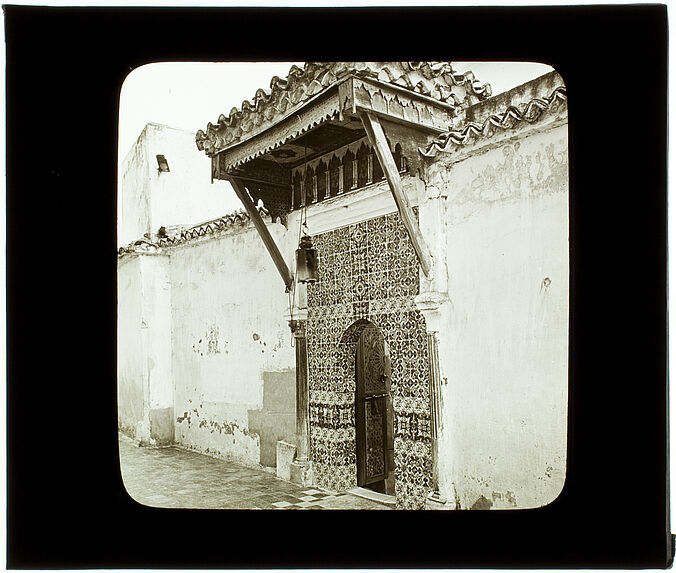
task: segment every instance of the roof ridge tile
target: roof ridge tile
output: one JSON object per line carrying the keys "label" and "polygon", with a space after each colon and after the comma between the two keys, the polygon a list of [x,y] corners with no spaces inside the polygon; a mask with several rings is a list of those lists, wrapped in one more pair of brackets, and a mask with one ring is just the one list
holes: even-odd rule
{"label": "roof ridge tile", "polygon": [[547,112],[554,111],[559,104],[566,105],[567,101],[566,87],[557,86],[548,97],[534,97],[521,108],[513,105],[508,106],[502,113],[489,115],[482,123],[470,122],[458,129],[450,130],[439,135],[425,150],[418,148],[420,153],[426,157],[435,157],[438,152],[450,152],[456,148],[451,145],[458,146],[466,145],[474,137],[487,137],[491,135],[494,127],[504,130],[513,128],[517,123],[524,121],[528,123],[533,123],[537,121]]}
{"label": "roof ridge tile", "polygon": [[[141,253],[162,252],[162,248],[170,247],[187,242],[200,237],[214,234],[218,231],[223,231],[236,224],[243,225],[249,221],[250,217],[247,211],[243,209],[239,209],[233,212],[193,226],[187,229],[181,229],[179,233],[173,235],[160,237],[156,240],[146,237],[133,241],[126,246],[118,248],[118,257],[122,257],[128,254]],[[270,211],[260,204],[256,208],[261,216],[270,218]]]}

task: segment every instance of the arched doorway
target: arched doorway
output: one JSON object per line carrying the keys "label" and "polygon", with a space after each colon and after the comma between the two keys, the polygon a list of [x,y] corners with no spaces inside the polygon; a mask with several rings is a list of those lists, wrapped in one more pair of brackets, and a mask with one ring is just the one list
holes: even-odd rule
{"label": "arched doorway", "polygon": [[390,392],[391,378],[391,363],[387,344],[381,331],[374,324],[368,324],[363,330],[358,340],[355,355],[355,412],[357,463],[357,485],[394,496],[394,460],[393,415],[392,400]]}

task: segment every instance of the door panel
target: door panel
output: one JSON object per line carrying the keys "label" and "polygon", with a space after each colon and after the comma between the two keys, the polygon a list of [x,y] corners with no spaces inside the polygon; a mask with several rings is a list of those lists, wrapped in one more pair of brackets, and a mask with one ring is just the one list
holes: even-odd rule
{"label": "door panel", "polygon": [[382,333],[375,327],[370,325],[365,328],[358,342],[356,357],[356,399],[355,404],[357,443],[357,485],[366,485],[386,479],[390,470],[386,453],[389,435],[387,409],[390,405],[387,361],[385,342]]}
{"label": "door panel", "polygon": [[386,475],[385,442],[385,407],[384,396],[365,399],[365,424],[366,468],[365,483],[370,483],[384,479]]}

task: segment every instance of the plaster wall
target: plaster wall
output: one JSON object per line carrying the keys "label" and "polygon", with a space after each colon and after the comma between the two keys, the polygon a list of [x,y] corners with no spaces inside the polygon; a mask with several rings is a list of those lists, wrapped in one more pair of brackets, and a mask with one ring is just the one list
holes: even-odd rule
{"label": "plaster wall", "polygon": [[[252,224],[248,222],[245,227],[232,229],[217,237],[213,236],[172,248],[171,280],[172,286],[173,347],[172,362],[175,398],[175,442],[192,449],[252,466],[260,464],[274,466],[276,441],[282,439],[294,441],[295,425],[295,379],[295,351],[291,344],[291,333],[285,317],[289,302],[280,277],[267,251]],[[269,228],[289,261],[291,257],[284,245],[291,234],[280,223],[270,223]]]}
{"label": "plaster wall", "polygon": [[140,442],[161,445],[173,442],[173,389],[171,377],[171,336],[170,287],[168,279],[169,258],[165,255],[131,255],[120,260],[118,267],[118,425],[121,431]]}
{"label": "plaster wall", "polygon": [[[233,191],[226,182],[210,180],[210,160],[195,148],[194,133],[154,123],[148,123],[122,163],[120,175],[121,179],[118,212],[118,246],[124,246],[148,233],[155,234],[161,226],[189,226],[218,217],[238,207]],[[166,172],[159,172],[157,154],[165,156],[170,170]]]}
{"label": "plaster wall", "polygon": [[127,257],[118,263],[118,335],[117,342],[118,372],[117,376],[118,382],[117,394],[118,398],[118,426],[121,431],[135,439],[149,438],[148,423],[145,407],[147,390],[147,364],[143,342],[142,302],[140,264],[139,257]]}
{"label": "plaster wall", "polygon": [[148,407],[150,442],[159,445],[172,443],[174,439],[173,428],[173,388],[171,368],[171,286],[169,280],[169,270],[170,262],[169,255],[143,255],[139,257],[142,287],[142,310],[143,344],[146,348],[147,362],[148,396],[147,401]]}
{"label": "plaster wall", "polygon": [[440,493],[464,509],[531,508],[547,505],[559,495],[565,481],[567,424],[569,260],[567,124],[540,131],[522,132],[518,140],[509,140],[496,147],[479,149],[465,159],[453,164],[452,156],[433,165],[430,179],[442,180],[443,209],[449,303],[443,317],[439,340],[442,405],[440,448]]}
{"label": "plaster wall", "polygon": [[[146,128],[150,183],[151,187],[151,230],[156,233],[160,226],[166,227],[180,225],[189,226],[213,219],[240,207],[230,186],[225,181],[215,180],[212,184],[210,176],[211,160],[195,147],[195,133],[157,124],[149,124]],[[160,172],[157,168],[157,154],[164,155],[169,165],[170,172]]]}
{"label": "plaster wall", "polygon": [[151,202],[150,167],[148,161],[148,154],[145,128],[124,159],[119,169],[118,198],[118,246],[126,245],[142,236],[151,230],[150,220],[151,208]]}

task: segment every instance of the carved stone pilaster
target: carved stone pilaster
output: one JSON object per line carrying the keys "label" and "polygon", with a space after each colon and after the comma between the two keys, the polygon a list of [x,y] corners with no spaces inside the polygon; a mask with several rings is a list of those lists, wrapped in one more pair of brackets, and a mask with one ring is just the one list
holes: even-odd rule
{"label": "carved stone pilaster", "polygon": [[425,319],[427,332],[430,333],[435,333],[440,331],[442,323],[450,304],[450,299],[446,293],[434,292],[423,292],[416,296],[414,300],[416,307],[423,315]]}

